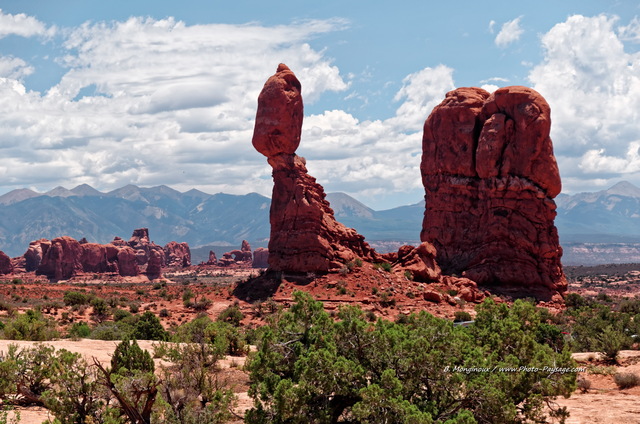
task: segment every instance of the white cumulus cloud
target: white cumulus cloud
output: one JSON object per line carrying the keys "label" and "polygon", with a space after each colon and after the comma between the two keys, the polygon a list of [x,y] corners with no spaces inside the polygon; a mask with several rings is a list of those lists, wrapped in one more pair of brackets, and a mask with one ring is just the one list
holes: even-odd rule
{"label": "white cumulus cloud", "polygon": [[541,38],[544,51],[544,60],[530,71],[529,78],[535,87],[548,101],[552,109],[552,137],[565,183],[582,179],[606,179],[639,177],[638,136],[640,132],[640,53],[626,50],[619,24],[619,18],[605,15],[590,17],[575,15],[556,25]]}
{"label": "white cumulus cloud", "polygon": [[520,23],[522,16],[514,19],[503,24],[500,30],[495,39],[495,44],[499,47],[504,48],[513,43],[519,40],[524,31],[521,27]]}
{"label": "white cumulus cloud", "polygon": [[55,27],[47,28],[45,24],[33,17],[25,14],[6,14],[0,8],[0,39],[10,35],[16,35],[24,37],[41,36],[52,36],[55,32]]}

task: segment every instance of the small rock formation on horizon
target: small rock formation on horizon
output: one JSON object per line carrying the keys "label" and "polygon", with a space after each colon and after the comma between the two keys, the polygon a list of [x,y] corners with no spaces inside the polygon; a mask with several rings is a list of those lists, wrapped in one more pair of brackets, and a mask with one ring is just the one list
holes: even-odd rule
{"label": "small rock formation on horizon", "polygon": [[259,247],[253,252],[253,256],[252,267],[255,268],[268,268],[268,264],[269,252],[267,248]]}
{"label": "small rock formation on horizon", "polygon": [[275,74],[267,80],[258,99],[258,106],[252,143],[256,150],[268,158],[268,162],[273,168],[272,174],[274,182],[270,213],[271,233],[269,243],[269,270],[297,273],[317,272],[322,273],[338,269],[344,264],[359,257],[371,261],[379,260],[379,256],[354,229],[348,228],[336,221],[333,211],[325,197],[324,189],[307,172],[305,159],[294,154],[300,142],[303,114],[303,105],[300,83],[292,71],[284,64],[280,64]]}
{"label": "small rock formation on horizon", "polygon": [[252,267],[252,253],[250,244],[246,240],[242,240],[241,249],[239,250],[236,249],[229,252],[225,252],[222,257],[218,262],[218,265],[223,267],[236,266],[247,268]]}
{"label": "small rock formation on horizon", "polygon": [[566,291],[567,285],[560,261],[562,254],[554,221],[557,207],[552,199],[560,193],[561,183],[550,137],[550,107],[540,94],[526,87],[504,87],[491,94],[480,88],[459,88],[448,93],[442,103],[436,107],[425,122],[421,171],[425,194],[426,208],[420,240],[432,243],[437,250],[436,259],[445,274],[460,274],[480,284],[513,287],[543,298]]}
{"label": "small rock formation on horizon", "polygon": [[172,241],[165,245],[163,249],[164,253],[164,258],[163,264],[166,264],[167,267],[186,267],[191,266],[191,254],[189,246],[186,242],[180,243]]}

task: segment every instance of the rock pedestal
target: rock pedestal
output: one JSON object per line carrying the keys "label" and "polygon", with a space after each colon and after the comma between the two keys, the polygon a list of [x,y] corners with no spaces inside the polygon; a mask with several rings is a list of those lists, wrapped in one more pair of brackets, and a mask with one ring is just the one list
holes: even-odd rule
{"label": "rock pedestal", "polygon": [[268,158],[268,163],[272,166],[274,185],[270,213],[271,233],[268,250],[270,270],[300,273],[314,272],[323,273],[340,268],[343,264],[358,257],[369,260],[377,260],[379,256],[354,229],[347,228],[335,220],[333,212],[325,198],[324,189],[307,172],[305,159],[294,154],[300,142],[303,113],[303,106],[300,82],[286,65],[280,64],[275,75],[269,78],[260,94],[252,143],[257,150]]}

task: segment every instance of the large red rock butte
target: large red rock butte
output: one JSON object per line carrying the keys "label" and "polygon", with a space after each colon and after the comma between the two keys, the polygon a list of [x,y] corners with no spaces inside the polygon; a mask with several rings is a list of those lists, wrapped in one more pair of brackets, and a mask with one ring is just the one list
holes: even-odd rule
{"label": "large red rock butte", "polygon": [[300,142],[303,114],[303,105],[300,83],[292,71],[284,64],[280,64],[275,75],[268,79],[258,99],[258,106],[252,143],[256,150],[266,156],[273,170],[274,185],[270,213],[271,232],[269,244],[269,270],[297,273],[323,273],[340,268],[343,264],[358,257],[369,260],[378,260],[379,256],[354,229],[348,228],[336,221],[333,211],[325,197],[324,189],[307,172],[305,159],[294,154]]}
{"label": "large red rock butte", "polygon": [[560,261],[562,254],[554,221],[557,209],[553,199],[561,191],[561,183],[550,137],[550,107],[541,95],[532,89],[517,86],[502,88],[491,94],[480,88],[460,88],[448,93],[442,103],[436,107],[425,122],[421,171],[425,192],[426,208],[420,240],[431,242],[437,250],[436,260],[445,274],[460,274],[480,284],[516,288],[521,292],[546,300],[557,293],[566,291],[567,284]]}

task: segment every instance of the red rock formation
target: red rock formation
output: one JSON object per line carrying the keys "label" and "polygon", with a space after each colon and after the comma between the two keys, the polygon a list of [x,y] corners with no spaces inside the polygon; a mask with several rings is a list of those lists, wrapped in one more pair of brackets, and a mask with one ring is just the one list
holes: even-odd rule
{"label": "red rock formation", "polygon": [[29,246],[27,250],[23,256],[25,260],[25,271],[29,272],[36,271],[40,264],[42,260],[42,248],[41,244],[44,242],[50,243],[47,239],[41,239],[34,241],[30,242]]}
{"label": "red rock formation", "polygon": [[253,252],[253,256],[252,267],[255,268],[268,268],[268,263],[269,251],[265,248],[259,247]]}
{"label": "red rock formation", "polygon": [[217,265],[218,263],[218,261],[216,255],[214,251],[210,251],[209,254],[208,261],[204,264],[209,265]]}
{"label": "red rock formation", "polygon": [[166,266],[173,267],[187,267],[191,265],[191,256],[190,249],[187,243],[179,243],[172,241],[164,246],[164,259]]}
{"label": "red rock formation", "polygon": [[140,271],[136,254],[135,250],[129,246],[124,246],[126,247],[119,248],[117,253],[117,257],[119,273],[122,276],[135,276],[139,275]]}
{"label": "red rock formation", "polygon": [[286,65],[280,64],[275,75],[269,78],[260,94],[252,143],[256,150],[266,156],[273,169],[274,186],[270,212],[271,234],[269,245],[269,270],[303,273],[310,272],[322,273],[338,269],[345,263],[359,257],[369,260],[377,260],[381,258],[354,229],[347,228],[335,220],[333,212],[325,198],[324,190],[307,172],[304,158],[294,155],[300,141],[303,114],[303,106],[300,82]]}
{"label": "red rock formation", "polygon": [[36,275],[45,275],[47,278],[55,280],[68,279],[82,271],[82,265],[81,261],[82,249],[77,240],[67,236],[54,238],[51,242],[41,242],[42,252],[42,260],[36,271]]}
{"label": "red rock formation", "polygon": [[425,190],[426,210],[420,240],[432,243],[437,250],[437,261],[444,272],[461,274],[479,283],[522,288],[523,292],[544,298],[567,289],[560,261],[562,253],[555,224],[556,208],[553,198],[560,192],[561,184],[549,134],[550,126],[550,109],[545,100],[536,91],[523,87],[505,87],[492,94],[478,88],[461,88],[447,93],[445,100],[432,111],[424,126],[421,172]]}
{"label": "red rock formation", "polygon": [[417,247],[406,245],[400,247],[393,265],[402,269],[402,271],[409,271],[412,277],[415,281],[426,282],[430,282],[439,281],[441,277],[441,272],[440,268],[436,262],[436,248],[430,243],[424,242]]}
{"label": "red rock formation", "polygon": [[146,274],[149,279],[156,279],[160,278],[162,274],[162,270],[163,256],[158,250],[152,250],[150,253],[150,257],[147,266],[146,270]]}
{"label": "red rock formation", "polygon": [[[236,265],[236,262],[232,255],[232,252],[225,252],[222,257],[219,261],[218,264],[223,267],[228,267]],[[236,252],[238,252],[237,249]]]}
{"label": "red rock formation", "polygon": [[12,262],[10,257],[4,253],[5,252],[0,251],[0,275],[12,273],[14,268],[13,267]]}
{"label": "red rock formation", "polygon": [[83,272],[103,273],[108,272],[110,268],[113,269],[113,267],[109,267],[109,263],[107,259],[107,251],[106,246],[94,243],[80,243],[81,247],[81,256],[80,260],[82,265]]}

